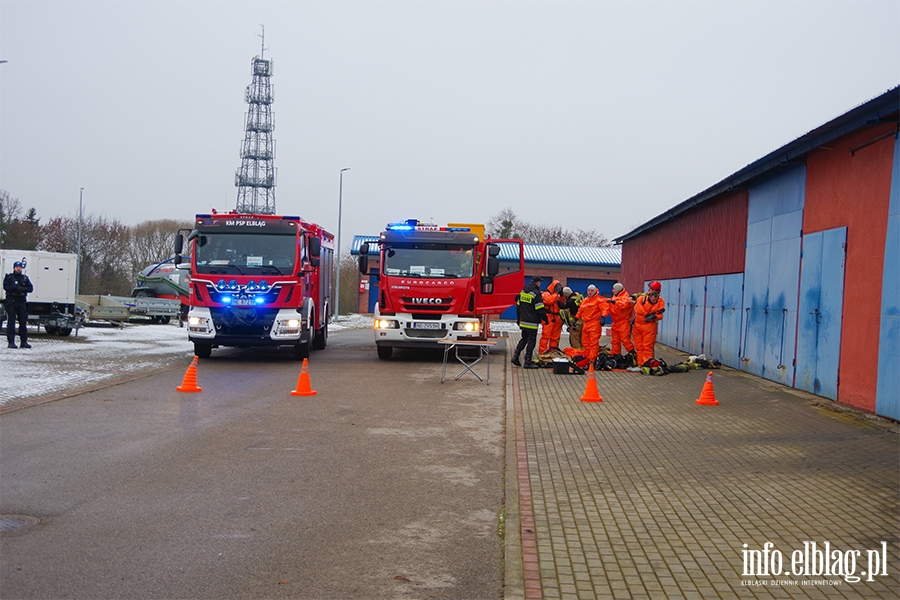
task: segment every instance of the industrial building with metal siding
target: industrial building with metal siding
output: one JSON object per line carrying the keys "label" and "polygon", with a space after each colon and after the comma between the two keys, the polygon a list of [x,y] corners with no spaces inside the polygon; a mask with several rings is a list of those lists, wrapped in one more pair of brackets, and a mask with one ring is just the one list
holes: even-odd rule
{"label": "industrial building with metal siding", "polygon": [[898,137],[900,87],[894,88],[780,148],[615,240],[622,245],[621,279],[630,292],[646,289],[647,282],[659,279],[668,308],[660,326],[658,342],[694,354],[704,354],[734,368],[893,419],[900,419],[900,141]]}

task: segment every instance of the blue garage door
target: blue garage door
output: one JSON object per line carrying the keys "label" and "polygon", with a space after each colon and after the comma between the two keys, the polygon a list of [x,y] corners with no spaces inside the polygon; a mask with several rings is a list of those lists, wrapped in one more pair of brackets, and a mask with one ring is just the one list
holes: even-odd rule
{"label": "blue garage door", "polygon": [[[681,279],[680,286],[681,291],[678,306],[678,349],[693,354],[698,355],[703,353],[703,326],[705,299],[705,285],[706,277]],[[670,312],[667,307],[666,313]]]}
{"label": "blue garage door", "polygon": [[844,282],[845,254],[847,227],[840,228],[803,235],[803,251],[800,287],[799,322],[798,327],[796,388],[837,400]]}
{"label": "blue garage door", "polygon": [[792,364],[796,346],[797,300],[799,282],[802,215],[805,190],[805,165],[792,169],[749,190],[747,243],[743,303],[744,314],[741,365],[743,370],[786,385],[791,386],[794,380],[794,368]]}
{"label": "blue garage door", "polygon": [[717,359],[723,364],[737,368],[739,364],[741,324],[741,305],[743,293],[743,273],[727,275],[713,275],[707,277],[706,305],[705,310],[704,354],[711,359]]}
{"label": "blue garage door", "polygon": [[378,301],[379,295],[380,271],[374,269],[370,271],[369,279],[368,313],[375,313],[375,305]]}
{"label": "blue garage door", "polygon": [[587,296],[587,287],[592,284],[598,288],[599,294],[606,296],[611,296],[612,292],[612,288],[615,282],[614,280],[589,279],[583,278],[567,278],[564,283],[565,286],[569,287],[574,291],[580,292],[583,295]]}
{"label": "blue garage door", "polygon": [[[680,332],[680,314],[681,302],[680,279],[673,280],[661,280],[661,290],[660,295],[666,303],[666,311],[662,320],[659,322],[657,334],[657,342],[674,348],[678,347]],[[648,281],[644,283],[644,290],[646,290]]]}

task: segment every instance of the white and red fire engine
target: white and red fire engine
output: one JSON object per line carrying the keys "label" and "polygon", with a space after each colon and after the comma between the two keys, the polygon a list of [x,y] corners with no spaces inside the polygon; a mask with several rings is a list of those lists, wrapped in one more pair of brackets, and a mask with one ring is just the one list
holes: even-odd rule
{"label": "white and red fire engine", "polygon": [[[311,349],[322,349],[326,345],[332,306],[332,279],[334,255],[334,236],[321,227],[294,216],[259,215],[236,213],[216,213],[197,215],[194,228],[187,237],[190,247],[190,309],[188,313],[188,333],[198,357],[207,359],[215,346],[291,346],[297,359],[308,358]],[[180,232],[175,241],[176,264],[181,263],[184,238]]]}
{"label": "white and red fire engine", "polygon": [[[439,340],[485,340],[488,333],[487,321],[490,315],[499,314],[514,304],[516,296],[524,286],[524,270],[523,245],[521,240],[485,239],[483,225],[459,225],[437,226],[412,219],[402,223],[388,224],[378,243],[380,271],[379,297],[375,306],[374,333],[379,359],[390,359],[394,348],[437,348]],[[369,243],[360,247],[360,270],[367,274]],[[503,273],[500,261],[501,245],[506,247]]]}

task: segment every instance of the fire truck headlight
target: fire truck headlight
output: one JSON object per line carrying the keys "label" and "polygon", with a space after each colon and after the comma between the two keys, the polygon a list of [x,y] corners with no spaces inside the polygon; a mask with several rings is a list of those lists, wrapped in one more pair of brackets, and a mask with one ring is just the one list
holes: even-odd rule
{"label": "fire truck headlight", "polygon": [[299,328],[301,325],[301,321],[297,319],[292,319],[285,321],[285,326],[289,328]]}
{"label": "fire truck headlight", "polygon": [[474,332],[478,332],[480,329],[480,324],[477,322],[456,322],[454,325],[454,329],[459,331]]}
{"label": "fire truck headlight", "polygon": [[197,326],[201,324],[205,319],[200,318],[202,317],[190,316],[188,319],[188,324],[192,326]]}
{"label": "fire truck headlight", "polygon": [[399,329],[399,322],[395,320],[381,319],[375,319],[373,323],[375,329]]}

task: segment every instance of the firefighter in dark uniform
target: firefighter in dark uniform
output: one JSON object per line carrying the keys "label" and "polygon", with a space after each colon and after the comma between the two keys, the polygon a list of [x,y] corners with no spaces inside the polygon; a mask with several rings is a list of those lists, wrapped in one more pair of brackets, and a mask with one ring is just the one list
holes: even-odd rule
{"label": "firefighter in dark uniform", "polygon": [[27,294],[33,292],[33,286],[29,279],[23,272],[24,263],[16,261],[13,266],[13,272],[5,275],[3,286],[5,293],[5,303],[8,316],[6,327],[7,332],[8,348],[17,348],[15,341],[15,329],[17,319],[19,325],[20,347],[25,349],[33,347],[27,342],[28,335],[27,324],[28,313],[26,303]]}
{"label": "firefighter in dark uniform", "polygon": [[520,293],[516,299],[517,322],[521,331],[521,338],[515,349],[514,355],[510,362],[514,365],[521,366],[519,357],[523,349],[525,350],[525,363],[524,368],[540,368],[532,360],[533,353],[537,338],[538,329],[541,322],[548,322],[540,288],[541,277],[533,276],[531,282]]}

